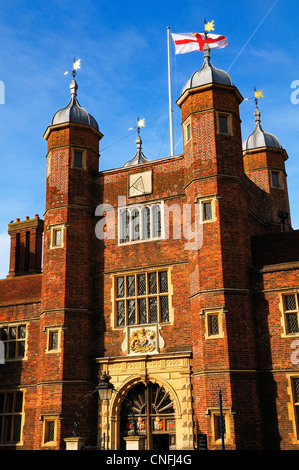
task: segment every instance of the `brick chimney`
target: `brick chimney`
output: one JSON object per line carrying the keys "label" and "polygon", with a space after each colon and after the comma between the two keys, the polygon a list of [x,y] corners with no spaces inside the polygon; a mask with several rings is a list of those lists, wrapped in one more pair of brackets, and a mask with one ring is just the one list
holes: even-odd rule
{"label": "brick chimney", "polygon": [[37,214],[31,219],[27,216],[24,221],[17,220],[8,225],[8,232],[11,238],[10,257],[9,273],[7,277],[11,277],[25,275],[40,273],[41,271],[42,257],[42,249],[43,227],[44,223]]}

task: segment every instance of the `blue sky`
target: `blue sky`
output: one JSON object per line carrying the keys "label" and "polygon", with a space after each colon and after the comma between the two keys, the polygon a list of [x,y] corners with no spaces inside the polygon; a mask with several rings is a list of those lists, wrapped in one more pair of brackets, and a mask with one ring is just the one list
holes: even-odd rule
{"label": "blue sky", "polygon": [[[8,274],[9,243],[7,224],[18,217],[22,220],[37,213],[43,218],[45,203],[46,151],[47,145],[43,135],[55,112],[69,103],[71,75],[64,75],[65,71],[71,69],[74,56],[81,59],[81,68],[78,73],[78,101],[95,117],[104,136],[101,142],[100,170],[119,167],[134,156],[136,151],[136,133],[127,129],[136,125],[138,116],[145,119],[146,127],[142,129],[143,151],[146,157],[151,160],[168,156],[170,152],[168,106],[167,25],[174,32],[202,32],[204,19],[215,22],[215,32],[229,37],[230,46],[224,49],[211,51],[212,65],[227,71],[244,98],[253,96],[253,88],[262,89],[264,97],[259,102],[263,129],[277,136],[290,157],[286,163],[293,228],[299,229],[298,187],[299,171],[298,117],[299,104],[293,103],[290,96],[299,97],[291,86],[299,77],[298,43],[299,21],[298,6],[294,0],[245,0],[238,2],[231,0],[210,2],[198,0],[131,1],[109,0],[62,1],[50,0],[46,1],[1,1],[0,13],[0,78],[5,88],[5,103],[0,105],[0,156],[1,160],[0,189],[0,278]],[[171,43],[172,78],[175,154],[182,153],[181,124],[179,109],[175,103],[183,86],[193,73],[201,67],[203,60],[202,52],[194,52],[175,56]],[[254,104],[252,100],[241,103],[242,137],[247,137],[254,128]]]}

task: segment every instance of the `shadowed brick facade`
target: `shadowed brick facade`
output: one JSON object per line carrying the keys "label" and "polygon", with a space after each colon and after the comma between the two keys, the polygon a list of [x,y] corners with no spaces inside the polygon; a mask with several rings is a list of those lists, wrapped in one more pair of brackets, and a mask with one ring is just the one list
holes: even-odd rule
{"label": "shadowed brick facade", "polygon": [[[103,136],[95,120],[76,102],[77,84],[72,80],[70,104],[54,116],[44,136],[48,144],[45,212],[43,221],[37,216],[9,224],[11,251],[8,277],[0,281],[0,331],[6,361],[0,365],[0,447],[11,449],[63,449],[80,441],[86,446],[110,449],[132,448],[189,450],[204,446],[212,450],[221,448],[219,390],[222,398],[225,447],[230,450],[299,449],[299,232],[291,227],[285,164],[288,156],[275,137],[262,130],[258,108],[255,113],[255,132],[242,142],[239,106],[243,99],[228,75],[211,65],[209,55],[205,52],[204,66],[186,84],[177,102],[182,114],[183,154],[157,160],[147,160],[141,152],[141,140],[138,134],[136,157],[123,167],[99,172],[99,143]],[[93,391],[105,371],[116,390],[108,401],[100,402]]]}

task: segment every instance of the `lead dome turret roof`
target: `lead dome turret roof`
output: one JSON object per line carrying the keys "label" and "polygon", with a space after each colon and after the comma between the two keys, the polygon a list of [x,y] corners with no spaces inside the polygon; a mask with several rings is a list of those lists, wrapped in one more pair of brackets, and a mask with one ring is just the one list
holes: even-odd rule
{"label": "lead dome turret roof", "polygon": [[256,105],[255,114],[255,120],[256,124],[253,132],[243,141],[242,146],[243,151],[245,150],[249,150],[257,148],[266,147],[277,148],[281,149],[282,147],[278,139],[273,135],[267,132],[265,132],[261,125],[261,118],[260,120],[261,113]]}
{"label": "lead dome turret roof", "polygon": [[64,108],[57,111],[54,115],[51,122],[51,126],[66,123],[75,123],[87,125],[93,127],[97,130],[99,130],[98,124],[94,117],[89,114],[85,109],[81,107],[77,99],[77,91],[78,87],[77,83],[75,79],[73,79],[70,85],[71,93],[71,99],[68,105]]}
{"label": "lead dome turret roof", "polygon": [[181,95],[188,89],[194,88],[212,83],[224,85],[233,86],[232,81],[228,73],[220,69],[215,68],[211,63],[210,58],[210,48],[207,42],[204,46],[204,62],[200,70],[194,72],[190,79],[186,83],[181,91]]}

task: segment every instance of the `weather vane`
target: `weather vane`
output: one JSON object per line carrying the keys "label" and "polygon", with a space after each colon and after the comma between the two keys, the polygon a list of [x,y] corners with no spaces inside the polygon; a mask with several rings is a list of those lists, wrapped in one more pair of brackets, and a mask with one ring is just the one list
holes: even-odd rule
{"label": "weather vane", "polygon": [[258,105],[258,98],[263,97],[263,92],[262,94],[263,90],[262,89],[260,90],[256,90],[256,87],[254,87],[254,96],[249,98],[245,98],[244,101],[251,100],[249,99],[254,99],[256,106]]}
{"label": "weather vane", "polygon": [[[208,22],[204,19],[204,34],[206,41],[208,38],[208,32],[213,31],[214,31],[214,20]],[[199,33],[192,33],[192,35],[197,36],[198,36]]]}
{"label": "weather vane", "polygon": [[141,119],[140,120],[138,116],[137,125],[137,127],[131,127],[127,130],[132,130],[137,128],[137,131],[139,135],[140,133],[140,129],[141,127],[145,127],[145,118]]}
{"label": "weather vane", "polygon": [[81,59],[76,60],[74,57],[73,68],[73,70],[69,71],[67,71],[63,74],[66,75],[70,73],[72,74],[73,78],[75,78],[77,73],[77,70],[81,68]]}

